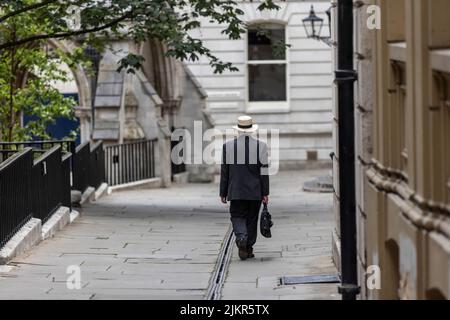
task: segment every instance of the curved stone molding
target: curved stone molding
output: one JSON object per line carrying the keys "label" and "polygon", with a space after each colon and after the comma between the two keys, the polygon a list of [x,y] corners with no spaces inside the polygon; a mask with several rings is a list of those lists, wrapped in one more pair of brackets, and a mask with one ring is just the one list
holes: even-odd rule
{"label": "curved stone molding", "polygon": [[403,215],[415,225],[420,228],[430,231],[435,231],[445,236],[450,239],[450,222],[448,218],[450,215],[450,209],[448,205],[441,203],[436,203],[425,199],[419,195],[407,185],[403,179],[398,179],[398,172],[389,169],[376,162],[372,161],[371,166],[366,172],[369,181],[374,187],[383,192],[394,194],[400,198],[402,211]]}
{"label": "curved stone molding", "polygon": [[280,10],[265,10],[261,11],[256,9],[261,3],[246,3],[243,7],[244,14],[242,20],[249,22],[256,23],[264,21],[281,22],[288,23],[289,17],[287,10],[288,6],[284,3],[276,3],[280,6]]}

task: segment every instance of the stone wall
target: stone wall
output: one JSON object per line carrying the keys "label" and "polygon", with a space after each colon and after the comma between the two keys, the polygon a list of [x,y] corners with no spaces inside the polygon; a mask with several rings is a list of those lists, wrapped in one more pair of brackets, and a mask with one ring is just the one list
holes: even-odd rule
{"label": "stone wall", "polygon": [[202,58],[197,62],[188,64],[189,68],[199,81],[208,94],[207,105],[217,129],[224,131],[234,125],[238,116],[244,114],[250,114],[262,129],[280,129],[280,159],[282,168],[299,169],[308,166],[316,166],[321,162],[329,163],[332,146],[331,132],[332,108],[331,92],[332,80],[331,51],[327,44],[307,38],[302,19],[308,16],[311,5],[314,4],[315,12],[324,19],[323,34],[328,34],[328,22],[325,12],[330,6],[330,1],[302,1],[300,2],[278,2],[282,10],[260,12],[256,9],[258,3],[241,3],[241,8],[244,12],[243,20],[249,23],[275,22],[286,26],[286,42],[291,45],[287,53],[287,103],[265,103],[263,104],[248,102],[247,44],[247,34],[238,40],[229,40],[221,31],[224,27],[204,20],[201,27],[193,32],[193,36],[202,39],[206,47],[210,48],[214,54],[225,61],[232,62],[240,70],[236,72],[226,72],[222,74],[214,74],[206,59]]}

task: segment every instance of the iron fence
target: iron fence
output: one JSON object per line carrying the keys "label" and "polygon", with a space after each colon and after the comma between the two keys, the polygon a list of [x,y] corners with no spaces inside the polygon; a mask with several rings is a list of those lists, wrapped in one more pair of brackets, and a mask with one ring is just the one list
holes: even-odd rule
{"label": "iron fence", "polygon": [[30,182],[32,178],[33,158],[33,154],[31,148],[26,148],[12,155],[6,160],[0,164],[0,248],[31,218],[32,212],[31,186]]}
{"label": "iron fence", "polygon": [[97,189],[100,185],[106,181],[105,176],[105,152],[103,146],[103,142],[98,140],[92,147],[90,151],[90,167],[89,165],[90,170],[89,181],[89,185]]}
{"label": "iron fence", "polygon": [[155,151],[156,139],[151,140],[146,140],[109,146],[105,147],[106,179],[108,184],[112,186],[127,183],[143,180],[155,177]]}
{"label": "iron fence", "polygon": [[61,182],[62,198],[62,205],[71,209],[72,211],[71,196],[71,188],[72,184],[71,179],[71,167],[72,155],[71,153],[67,153],[62,156],[61,171],[62,178]]}
{"label": "iron fence", "polygon": [[89,179],[90,169],[89,171],[91,159],[90,144],[88,140],[86,142],[76,147],[75,155],[73,155],[74,159],[73,164],[74,162],[73,175],[73,189],[83,192],[89,187]]}
{"label": "iron fence", "polygon": [[[186,169],[184,161],[182,161],[184,156],[183,151],[181,151],[178,155],[178,157],[177,162],[181,162],[182,163],[174,163],[173,159],[171,159],[171,167],[172,181],[173,181],[175,173],[176,174],[182,173],[186,171]],[[181,137],[180,141],[171,141],[171,150],[173,150],[176,145],[183,142],[183,137]]]}
{"label": "iron fence", "polygon": [[0,142],[0,248],[32,217],[40,218],[43,223],[62,205],[71,208],[71,188],[83,191],[89,186],[97,188],[105,181],[105,154],[101,140],[91,146],[88,141],[76,148],[73,140],[60,140],[58,141],[7,142]]}
{"label": "iron fence", "polygon": [[32,186],[33,210],[33,217],[41,219],[42,223],[45,223],[52,214],[59,208],[62,203],[62,162],[61,147],[56,145],[47,151],[34,161],[33,170],[33,174],[31,182]]}
{"label": "iron fence", "polygon": [[74,140],[49,140],[47,141],[6,142],[0,142],[0,163],[24,148],[31,147],[36,158],[50,149],[55,146],[61,146],[61,152],[73,154],[70,158],[70,171],[72,174],[72,188],[83,192],[90,186],[97,188],[105,181],[105,165],[103,145],[102,141],[97,142],[91,146],[91,143],[88,141],[76,147]]}
{"label": "iron fence", "polygon": [[44,140],[42,141],[32,141],[10,142],[0,142],[0,162],[4,161],[17,152],[26,148],[32,148],[33,152],[38,153],[43,153],[53,147],[57,145],[61,146],[62,152],[69,152],[74,154],[76,149],[75,142],[74,140]]}

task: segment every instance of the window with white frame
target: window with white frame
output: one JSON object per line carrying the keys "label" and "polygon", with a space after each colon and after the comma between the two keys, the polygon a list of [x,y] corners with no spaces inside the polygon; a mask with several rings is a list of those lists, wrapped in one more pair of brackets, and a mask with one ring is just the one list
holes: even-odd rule
{"label": "window with white frame", "polygon": [[287,102],[287,66],[285,40],[285,26],[281,24],[272,24],[259,24],[249,26],[248,31],[248,100],[250,103],[255,102]]}

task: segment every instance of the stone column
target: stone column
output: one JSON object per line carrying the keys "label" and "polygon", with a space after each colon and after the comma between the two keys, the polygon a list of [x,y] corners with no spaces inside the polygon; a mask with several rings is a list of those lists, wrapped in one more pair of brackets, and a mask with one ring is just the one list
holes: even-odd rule
{"label": "stone column", "polygon": [[159,171],[161,176],[162,182],[163,187],[171,187],[171,174],[172,176],[171,167],[171,134],[167,122],[162,119],[158,119],[158,143],[159,161],[158,165],[160,170]]}
{"label": "stone column", "polygon": [[356,9],[355,14],[355,42],[356,58],[355,67],[358,73],[358,78],[355,89],[355,127],[356,139],[355,144],[356,166],[355,170],[356,184],[356,210],[357,232],[357,251],[359,283],[361,287],[361,292],[360,299],[366,299],[371,297],[366,288],[367,252],[366,248],[367,226],[367,217],[366,208],[368,199],[367,189],[367,179],[366,175],[367,165],[371,160],[373,156],[372,130],[373,106],[373,47],[375,30],[370,30],[367,26],[367,22],[369,18],[368,7],[375,2],[371,0],[367,0],[364,4]]}

